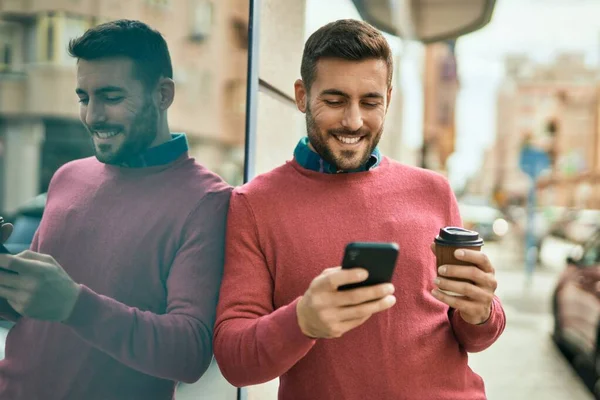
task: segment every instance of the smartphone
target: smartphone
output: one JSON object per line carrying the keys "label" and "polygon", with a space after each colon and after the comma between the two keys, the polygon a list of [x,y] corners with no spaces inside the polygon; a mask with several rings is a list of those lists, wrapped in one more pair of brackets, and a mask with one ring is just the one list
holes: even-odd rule
{"label": "smartphone", "polygon": [[347,245],[345,251],[342,263],[342,269],[363,268],[367,270],[369,274],[368,278],[362,282],[339,286],[338,290],[346,290],[390,282],[392,278],[399,251],[399,246],[395,243],[367,242],[352,242]]}

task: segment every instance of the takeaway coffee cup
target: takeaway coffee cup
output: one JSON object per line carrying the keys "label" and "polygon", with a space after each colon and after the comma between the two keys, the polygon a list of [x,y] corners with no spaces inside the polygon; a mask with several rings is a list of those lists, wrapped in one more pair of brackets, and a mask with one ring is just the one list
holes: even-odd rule
{"label": "takeaway coffee cup", "polygon": [[[435,239],[436,265],[436,269],[443,265],[460,265],[469,266],[474,264],[455,259],[454,252],[458,249],[466,249],[479,251],[485,242],[481,239],[478,232],[473,231],[457,227],[446,227],[439,230],[439,234]],[[461,294],[439,289],[444,293],[453,296],[462,296]],[[468,280],[443,277],[447,279],[470,282]]]}

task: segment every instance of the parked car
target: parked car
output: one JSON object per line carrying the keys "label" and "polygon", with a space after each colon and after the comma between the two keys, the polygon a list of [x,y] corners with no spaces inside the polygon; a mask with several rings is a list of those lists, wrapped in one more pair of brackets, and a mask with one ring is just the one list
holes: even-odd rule
{"label": "parked car", "polygon": [[567,258],[566,266],[560,277],[553,296],[553,306],[554,324],[553,339],[566,356],[571,360],[586,382],[595,392],[596,398],[600,398],[600,229],[586,242],[581,253]]}
{"label": "parked car", "polygon": [[540,238],[538,246],[538,259],[541,265],[557,270],[563,270],[567,265],[566,260],[568,256],[572,256],[576,259],[580,257],[584,246],[600,227],[600,210],[576,209],[564,209],[558,218],[554,219]]}
{"label": "parked car", "polygon": [[478,232],[483,239],[487,241],[491,241],[498,240],[508,233],[509,229],[509,224],[500,210],[487,203],[464,198],[459,201],[459,209],[464,227]]}
{"label": "parked car", "polygon": [[35,233],[40,223],[45,206],[46,200],[46,192],[39,195],[22,205],[11,219],[14,226],[13,232],[5,244],[6,247],[11,253],[16,254],[29,249]]}

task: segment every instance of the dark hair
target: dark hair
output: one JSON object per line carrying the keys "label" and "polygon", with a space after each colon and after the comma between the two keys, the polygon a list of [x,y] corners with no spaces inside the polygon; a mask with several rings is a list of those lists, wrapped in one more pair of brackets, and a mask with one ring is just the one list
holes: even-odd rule
{"label": "dark hair", "polygon": [[386,62],[388,71],[387,82],[391,87],[393,71],[393,61],[392,52],[386,39],[377,29],[365,22],[349,19],[345,19],[330,23],[320,28],[310,36],[305,45],[301,65],[301,76],[308,91],[316,78],[317,61],[322,58],[338,58],[353,61],[359,61],[367,59],[381,59]]}
{"label": "dark hair", "polygon": [[172,78],[173,74],[171,59],[166,41],[161,34],[141,21],[122,19],[101,24],[88,30],[80,37],[70,40],[68,50],[70,55],[78,59],[91,60],[112,57],[126,57],[134,60],[134,75],[144,84],[147,89],[154,87],[161,77]]}

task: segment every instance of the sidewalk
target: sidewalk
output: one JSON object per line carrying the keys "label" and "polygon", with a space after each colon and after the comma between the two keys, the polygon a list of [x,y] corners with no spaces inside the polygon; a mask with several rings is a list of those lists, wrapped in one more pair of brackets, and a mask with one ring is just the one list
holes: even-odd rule
{"label": "sidewalk", "polygon": [[470,364],[473,370],[482,376],[486,384],[488,400],[526,400],[533,399],[556,400],[593,400],[593,396],[587,389],[571,367],[555,347],[550,337],[553,321],[551,313],[551,296],[559,272],[538,268],[533,276],[531,286],[526,287],[524,267],[511,245],[489,244],[485,250],[495,266],[499,286],[497,292],[503,304],[507,318],[507,327],[500,339],[490,348],[482,353],[470,355]]}

